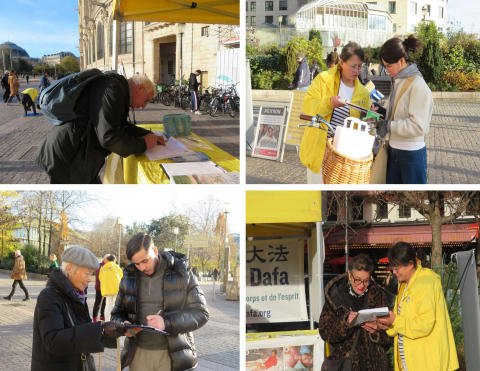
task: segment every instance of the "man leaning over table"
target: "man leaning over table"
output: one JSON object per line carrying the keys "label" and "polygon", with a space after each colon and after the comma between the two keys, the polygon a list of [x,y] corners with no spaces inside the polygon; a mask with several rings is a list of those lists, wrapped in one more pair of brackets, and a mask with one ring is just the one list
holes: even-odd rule
{"label": "man leaning over table", "polygon": [[83,90],[75,106],[75,112],[78,118],[58,126],[53,126],[50,132],[40,145],[35,155],[35,160],[49,176],[51,184],[102,184],[99,173],[105,162],[105,158],[113,152],[123,157],[142,153],[149,149],[153,148],[159,143],[165,145],[163,137],[154,134],[127,121],[130,108],[144,108],[156,92],[153,84],[148,78],[137,76],[127,79],[117,74],[109,74],[108,77],[94,81]]}

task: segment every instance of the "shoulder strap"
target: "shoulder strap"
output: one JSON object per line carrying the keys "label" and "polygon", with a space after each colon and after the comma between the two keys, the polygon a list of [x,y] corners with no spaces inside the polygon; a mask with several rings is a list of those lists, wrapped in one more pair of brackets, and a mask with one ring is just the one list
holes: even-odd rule
{"label": "shoulder strap", "polygon": [[68,316],[73,327],[75,327],[75,325],[71,316],[69,307],[68,306],[64,298],[62,293],[59,290],[55,289],[56,292],[59,293],[60,297],[61,297],[63,302],[64,302],[65,306],[66,307]]}
{"label": "shoulder strap", "polygon": [[357,343],[359,339],[361,330],[362,329],[361,327],[357,330],[356,335],[356,337],[353,344],[352,348],[349,355],[349,358],[353,358],[354,353],[356,348]]}
{"label": "shoulder strap", "polygon": [[418,75],[414,75],[407,78],[400,91],[397,97],[393,108],[391,112],[390,119],[391,120],[392,120],[397,106],[400,99],[406,91],[413,81]]}

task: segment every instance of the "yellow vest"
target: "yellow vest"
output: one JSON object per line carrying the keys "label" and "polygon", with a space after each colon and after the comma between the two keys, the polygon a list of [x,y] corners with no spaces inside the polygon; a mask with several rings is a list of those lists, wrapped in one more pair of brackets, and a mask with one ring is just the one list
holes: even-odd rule
{"label": "yellow vest", "polygon": [[[334,67],[321,73],[315,78],[307,91],[303,104],[303,112],[307,115],[313,116],[320,114],[326,121],[330,121],[333,113],[333,108],[330,103],[331,97],[338,95],[340,85],[341,69],[339,64]],[[327,132],[314,128],[306,128],[302,141],[300,152],[300,159],[305,166],[318,174],[322,165],[326,142]],[[370,98],[368,90],[363,86],[357,77],[355,81],[354,93],[351,102],[365,108],[370,109]],[[350,108],[350,116],[360,118],[360,112]]]}
{"label": "yellow vest", "polygon": [[25,90],[20,93],[25,94],[23,95],[28,94],[31,98],[33,102],[34,102],[39,93],[37,89],[31,88],[29,88]]}
{"label": "yellow vest", "polygon": [[[452,371],[459,368],[457,353],[450,321],[441,283],[440,276],[430,269],[422,268],[420,263],[417,263],[417,269],[410,281],[404,295],[405,283],[400,284],[394,310],[396,317],[393,323],[387,331],[388,336],[395,337],[395,351],[394,355],[395,361],[395,371],[402,369],[398,346],[398,334],[403,335],[403,345],[406,364],[408,371]],[[398,314],[398,305],[401,300],[401,314]]]}
{"label": "yellow vest", "polygon": [[118,265],[111,261],[109,261],[100,269],[99,273],[99,277],[101,288],[101,292],[102,296],[111,295],[117,295],[119,290],[119,286],[120,282],[123,277],[123,271]]}

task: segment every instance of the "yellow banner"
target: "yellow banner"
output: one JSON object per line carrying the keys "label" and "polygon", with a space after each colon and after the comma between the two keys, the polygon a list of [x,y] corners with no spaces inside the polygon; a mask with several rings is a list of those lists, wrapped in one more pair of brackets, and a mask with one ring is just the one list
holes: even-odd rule
{"label": "yellow banner", "polygon": [[289,336],[293,337],[302,336],[308,335],[306,336],[312,335],[314,336],[319,334],[317,330],[305,330],[301,331],[294,331],[278,332],[256,333],[247,333],[246,336],[246,341],[264,340],[267,339],[272,338],[287,337]]}
{"label": "yellow banner", "polygon": [[289,109],[289,114],[288,119],[285,139],[284,144],[291,144],[296,146],[300,146],[302,141],[303,136],[305,131],[305,127],[297,128],[297,124],[302,124],[309,123],[306,121],[300,120],[299,116],[304,113],[303,110],[303,102],[306,95],[306,91],[293,91],[292,97]]}
{"label": "yellow banner", "polygon": [[259,223],[290,223],[313,222],[318,222],[322,220],[321,203],[321,191],[246,191],[246,224]]}

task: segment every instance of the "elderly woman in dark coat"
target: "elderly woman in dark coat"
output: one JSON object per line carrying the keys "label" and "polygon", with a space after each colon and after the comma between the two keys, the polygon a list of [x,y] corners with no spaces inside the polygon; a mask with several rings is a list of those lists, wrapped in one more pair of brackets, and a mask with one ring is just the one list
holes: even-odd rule
{"label": "elderly woman in dark coat", "polygon": [[[337,277],[328,284],[325,289],[325,303],[319,320],[319,332],[322,339],[330,344],[331,358],[336,359],[347,358],[352,348],[359,327],[349,327],[350,323],[361,309],[365,309],[389,306],[387,299],[379,287],[370,277],[373,270],[373,263],[367,255],[361,254],[352,259],[348,264],[348,272]],[[353,371],[380,371],[387,370],[388,360],[384,348],[393,343],[385,331],[379,330],[375,322],[363,323],[352,361]]]}
{"label": "elderly woman in dark coat", "polygon": [[125,334],[125,328],[123,324],[111,322],[93,323],[90,317],[86,300],[86,289],[93,273],[98,266],[98,261],[93,253],[81,246],[72,246],[62,253],[62,268],[53,268],[46,288],[42,290],[38,297],[34,315],[32,355],[31,371],[83,371],[82,358],[86,358],[86,361],[93,361],[90,353],[103,352],[105,346],[112,348],[116,347],[116,338]]}

